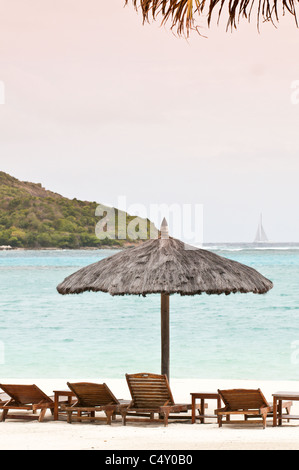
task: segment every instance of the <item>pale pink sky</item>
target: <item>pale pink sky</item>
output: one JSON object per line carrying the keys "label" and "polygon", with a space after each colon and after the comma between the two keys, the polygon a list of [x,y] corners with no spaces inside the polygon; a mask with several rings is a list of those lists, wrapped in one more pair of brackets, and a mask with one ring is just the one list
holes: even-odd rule
{"label": "pale pink sky", "polygon": [[259,213],[263,212],[265,225],[270,238],[277,241],[299,241],[298,199],[299,107],[291,104],[291,83],[299,78],[298,47],[299,30],[286,18],[277,29],[265,24],[258,35],[254,20],[251,25],[243,24],[238,32],[226,33],[224,26],[202,31],[209,36],[206,40],[193,34],[189,41],[177,38],[167,29],[155,24],[142,26],[141,16],[130,7],[123,8],[124,0],[0,0],[0,80],[4,81],[6,90],[6,104],[0,106],[0,169],[21,179],[37,182],[68,197],[74,197],[117,205],[118,196],[125,195],[129,205],[135,203],[204,203],[204,241],[251,241],[254,236]]}

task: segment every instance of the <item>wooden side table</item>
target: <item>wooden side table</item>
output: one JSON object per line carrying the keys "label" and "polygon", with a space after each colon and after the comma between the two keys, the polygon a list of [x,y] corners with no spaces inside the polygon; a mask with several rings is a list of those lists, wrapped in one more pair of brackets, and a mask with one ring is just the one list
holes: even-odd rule
{"label": "wooden side table", "polygon": [[[221,399],[219,394],[218,393],[208,392],[196,392],[190,394],[192,398],[192,424],[196,423],[196,418],[199,418],[201,423],[204,424],[205,422],[205,418],[215,418],[219,420],[218,416],[214,415],[216,414],[210,415],[206,415],[205,412],[205,400],[212,399],[218,400],[217,401],[217,408],[221,408]],[[201,400],[201,414],[196,416],[196,410],[195,406],[197,398]]]}
{"label": "wooden side table", "polygon": [[283,401],[289,402],[292,401],[299,401],[299,392],[277,392],[273,394],[272,393],[273,399],[273,426],[276,427],[278,422],[279,427],[280,426],[282,425],[282,419],[299,419],[299,415],[282,414],[282,411]]}
{"label": "wooden side table", "polygon": [[57,390],[55,391],[54,392],[54,411],[53,418],[54,416],[54,421],[57,421],[59,416],[59,406],[61,403],[60,397],[65,397],[68,399],[64,402],[62,403],[72,404],[72,400],[75,396],[75,395],[72,391],[68,390]]}

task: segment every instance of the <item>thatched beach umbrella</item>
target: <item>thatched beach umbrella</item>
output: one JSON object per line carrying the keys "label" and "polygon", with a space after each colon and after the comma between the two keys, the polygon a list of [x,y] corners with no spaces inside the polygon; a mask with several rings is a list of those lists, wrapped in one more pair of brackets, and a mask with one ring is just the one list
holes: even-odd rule
{"label": "thatched beach umbrella", "polygon": [[274,24],[278,23],[280,18],[286,14],[292,15],[298,27],[296,7],[298,9],[298,0],[192,0],[125,0],[125,4],[132,3],[137,10],[140,9],[142,13],[144,22],[161,18],[162,24],[170,23],[172,29],[176,30],[179,35],[189,35],[191,29],[195,29],[195,18],[203,19],[210,26],[213,15],[219,20],[224,16],[227,18],[227,28],[236,28],[240,18],[246,18],[249,22],[252,16],[256,16],[256,21],[259,28],[260,22],[270,21]]}
{"label": "thatched beach umbrella", "polygon": [[249,293],[264,294],[272,288],[273,284],[254,269],[234,261],[224,258],[206,250],[188,247],[181,241],[168,236],[168,227],[164,218],[161,228],[161,238],[149,240],[134,248],[125,250],[81,269],[65,279],[57,288],[59,294],[77,294],[87,291],[98,291],[107,292],[112,295],[134,295],[161,294],[161,372],[169,377],[169,296],[176,293],[181,295],[212,294]]}

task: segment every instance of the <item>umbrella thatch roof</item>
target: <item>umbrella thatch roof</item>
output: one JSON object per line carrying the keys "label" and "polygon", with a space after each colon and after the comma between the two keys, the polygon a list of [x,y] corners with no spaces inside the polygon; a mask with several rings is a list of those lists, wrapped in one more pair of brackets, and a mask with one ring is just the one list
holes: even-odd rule
{"label": "umbrella thatch roof", "polygon": [[153,293],[192,295],[204,293],[213,294],[247,293],[251,292],[260,294],[267,293],[274,285],[254,269],[232,260],[227,259],[207,250],[188,247],[183,242],[173,238],[165,238],[161,238],[147,241],[136,247],[128,249],[83,268],[66,278],[57,288],[59,294],[77,294],[87,291],[101,291],[116,295],[136,294],[144,296]]}
{"label": "umbrella thatch roof", "polygon": [[296,7],[298,7],[298,0],[199,0],[125,0],[125,4],[132,2],[136,9],[141,8],[144,21],[154,20],[158,17],[162,17],[162,25],[169,21],[173,29],[175,29],[179,35],[184,35],[188,36],[191,29],[195,29],[195,18],[202,18],[210,25],[213,14],[219,19],[226,14],[228,28],[236,28],[241,17],[250,21],[252,14],[256,15],[258,26],[261,21],[270,21],[274,23],[278,22],[280,17],[287,13],[293,16],[297,25]]}

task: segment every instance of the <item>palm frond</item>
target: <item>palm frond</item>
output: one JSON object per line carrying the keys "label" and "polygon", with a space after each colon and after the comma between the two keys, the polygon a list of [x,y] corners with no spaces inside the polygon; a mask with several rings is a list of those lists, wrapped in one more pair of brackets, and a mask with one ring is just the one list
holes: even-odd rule
{"label": "palm frond", "polygon": [[296,9],[299,5],[299,0],[125,0],[125,4],[132,3],[136,10],[141,10],[144,22],[154,20],[161,16],[161,23],[164,24],[169,22],[172,29],[176,29],[178,35],[189,36],[190,30],[197,29],[195,21],[197,17],[205,19],[210,27],[213,14],[218,10],[218,22],[223,15],[227,14],[227,28],[236,28],[241,18],[244,18],[250,21],[254,7],[256,7],[256,15],[258,28],[261,21],[270,21],[274,24],[279,22],[280,17],[288,13],[294,17],[297,28],[298,25]]}

